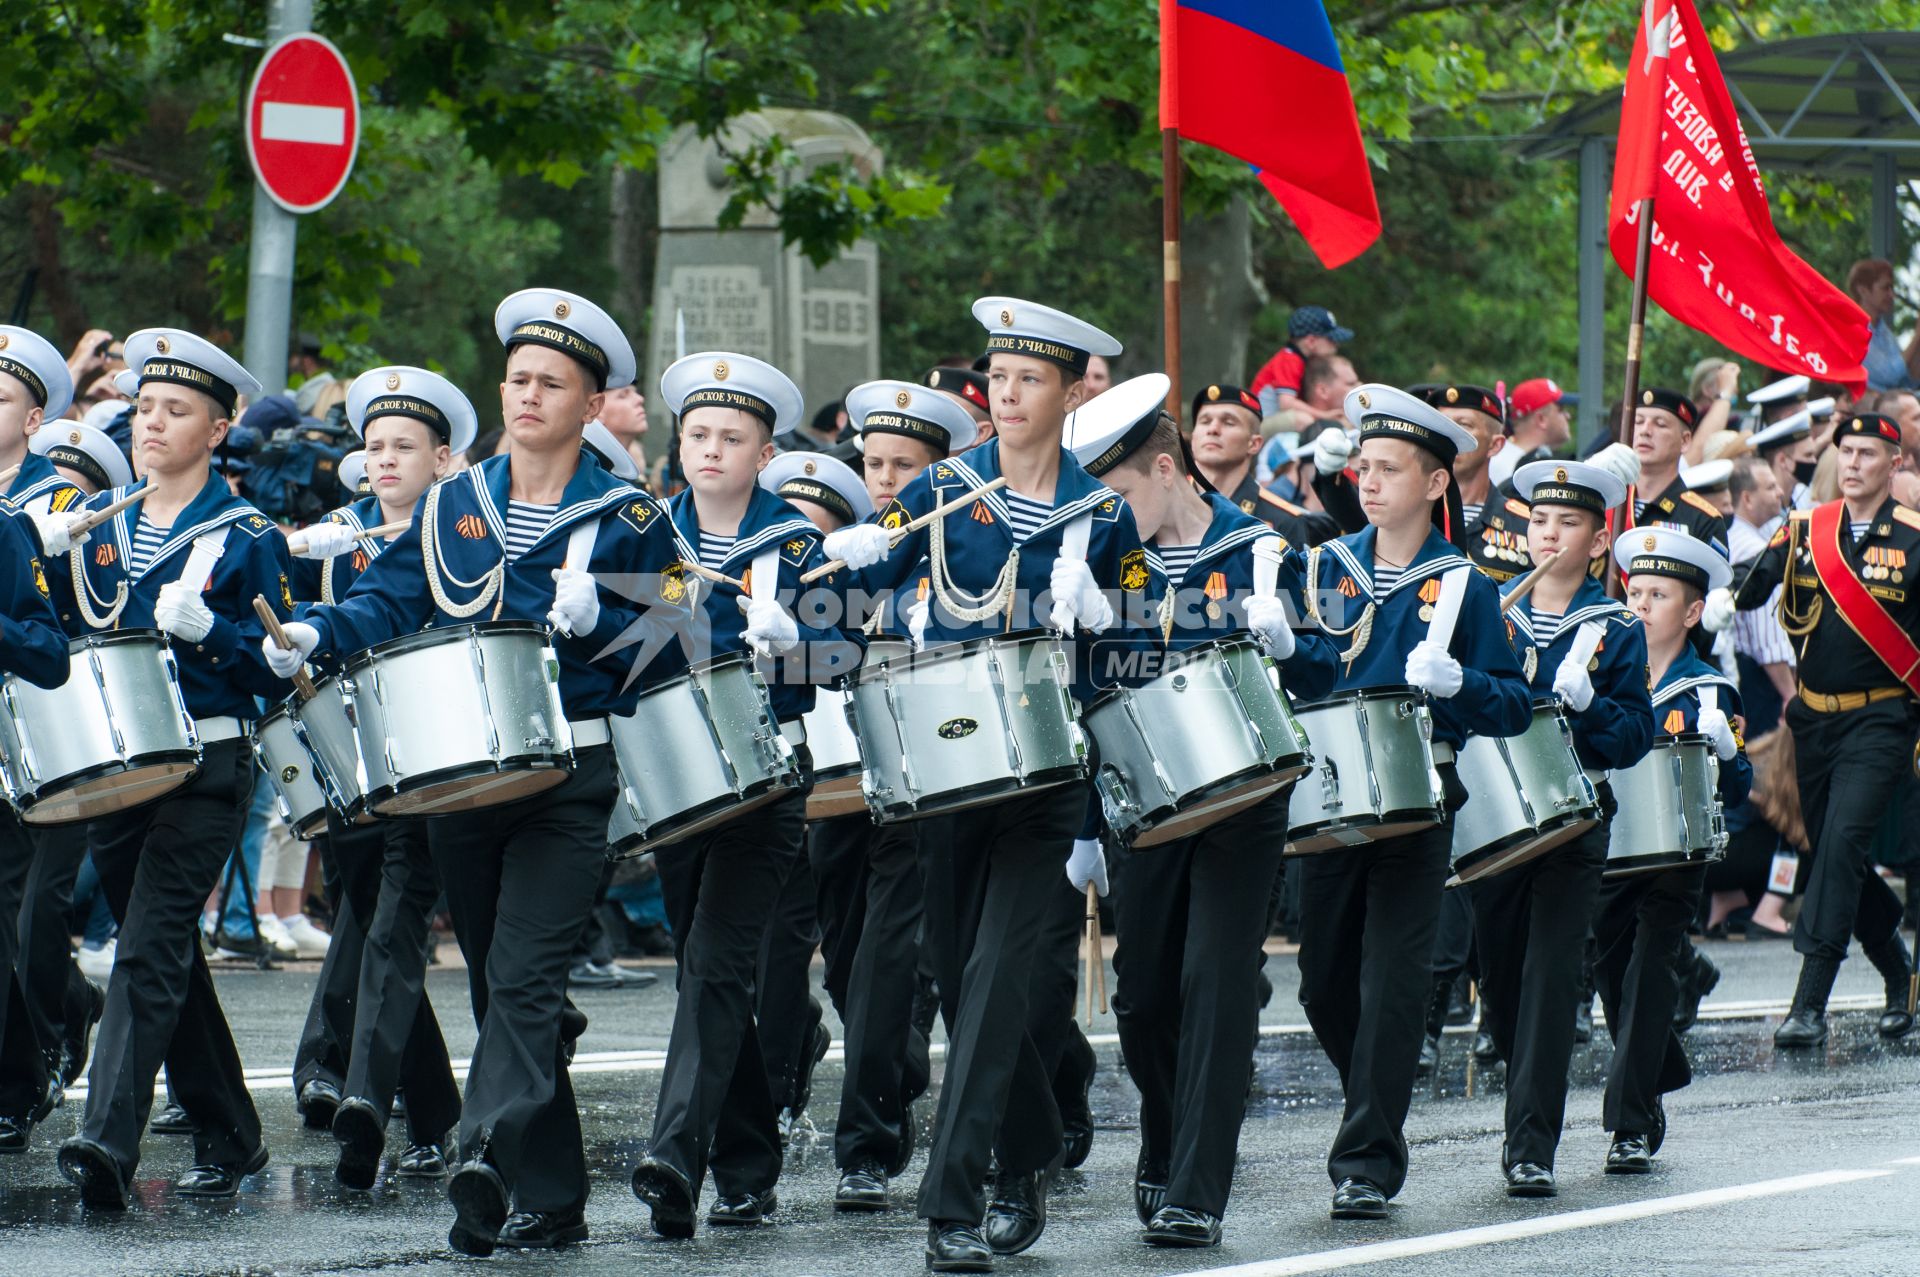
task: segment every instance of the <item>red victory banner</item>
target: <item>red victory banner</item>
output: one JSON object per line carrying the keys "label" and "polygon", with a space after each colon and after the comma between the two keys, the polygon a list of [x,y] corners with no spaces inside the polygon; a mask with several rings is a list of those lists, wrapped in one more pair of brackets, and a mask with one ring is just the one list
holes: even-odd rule
{"label": "red victory banner", "polygon": [[1853,301],[1785,246],[1774,227],[1762,179],[1712,49],[1690,0],[1646,0],[1625,87],[1610,212],[1609,240],[1616,262],[1632,277],[1643,200],[1651,198],[1654,210],[1646,286],[1648,295],[1672,316],[1746,357],[1774,369],[1857,387],[1865,383],[1862,362],[1871,337],[1867,317]]}

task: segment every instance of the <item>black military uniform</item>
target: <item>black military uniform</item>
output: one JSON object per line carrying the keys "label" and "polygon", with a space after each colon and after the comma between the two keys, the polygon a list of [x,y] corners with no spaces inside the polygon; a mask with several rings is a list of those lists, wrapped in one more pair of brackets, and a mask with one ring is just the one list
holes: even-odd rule
{"label": "black military uniform", "polygon": [[[1912,1027],[1904,1008],[1911,963],[1898,931],[1902,912],[1900,899],[1875,873],[1867,857],[1874,832],[1915,762],[1915,694],[1892,669],[1909,663],[1902,654],[1876,651],[1843,613],[1815,553],[1817,541],[1830,537],[1838,543],[1829,565],[1845,568],[1907,639],[1920,632],[1920,515],[1884,496],[1874,516],[1856,529],[1843,502],[1792,513],[1741,584],[1732,601],[1737,608],[1759,607],[1782,582],[1781,622],[1799,646],[1800,690],[1784,717],[1794,736],[1801,804],[1814,857],[1807,893],[1793,933],[1803,964],[1789,1017],[1776,1034],[1777,1047],[1816,1046],[1826,1039],[1825,1006],[1852,933],[1886,981],[1887,1007],[1879,1027],[1886,1036],[1900,1036]],[[1835,443],[1866,436],[1899,448],[1900,427],[1885,416],[1863,413],[1844,419],[1836,429]]]}
{"label": "black military uniform", "polygon": [[[1728,553],[1726,520],[1712,503],[1689,488],[1682,475],[1677,475],[1661,493],[1650,494],[1633,485],[1628,486],[1626,530],[1644,526],[1670,527],[1687,533],[1713,546],[1725,558]],[[1640,406],[1668,411],[1691,431],[1698,425],[1699,412],[1691,400],[1675,391],[1652,388],[1640,391]]]}

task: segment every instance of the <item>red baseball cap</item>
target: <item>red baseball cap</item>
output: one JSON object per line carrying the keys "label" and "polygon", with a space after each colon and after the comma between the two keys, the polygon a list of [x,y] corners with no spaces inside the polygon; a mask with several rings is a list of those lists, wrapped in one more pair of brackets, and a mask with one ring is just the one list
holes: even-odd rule
{"label": "red baseball cap", "polygon": [[1510,419],[1517,419],[1548,405],[1557,403],[1566,406],[1575,406],[1578,402],[1578,396],[1564,392],[1552,378],[1535,378],[1520,383],[1509,394]]}

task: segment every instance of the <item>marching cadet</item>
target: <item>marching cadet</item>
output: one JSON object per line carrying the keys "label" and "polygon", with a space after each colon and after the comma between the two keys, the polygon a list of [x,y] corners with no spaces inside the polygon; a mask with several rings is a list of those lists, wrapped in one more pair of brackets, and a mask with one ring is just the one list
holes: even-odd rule
{"label": "marching cadet", "polygon": [[58,476],[87,496],[112,488],[129,486],[135,479],[126,455],[102,429],[82,422],[61,419],[57,424],[35,433],[29,440],[29,450],[50,462]]}
{"label": "marching cadet", "polygon": [[1801,806],[1814,856],[1807,892],[1794,929],[1794,946],[1804,959],[1791,1009],[1774,1037],[1776,1048],[1811,1048],[1827,1041],[1826,1005],[1852,932],[1885,981],[1887,1002],[1878,1027],[1882,1037],[1900,1038],[1913,1028],[1906,1001],[1912,964],[1900,935],[1901,901],[1872,868],[1868,858],[1874,832],[1915,760],[1915,695],[1920,685],[1920,515],[1894,502],[1889,489],[1902,442],[1898,423],[1880,414],[1856,413],[1843,418],[1834,430],[1841,498],[1806,511],[1794,510],[1735,592],[1715,590],[1708,598],[1702,623],[1711,631],[1727,628],[1736,609],[1759,607],[1781,583],[1780,622],[1798,646],[1799,693],[1785,712],[1795,745]]}
{"label": "marching cadet", "polygon": [[[655,858],[679,966],[678,995],[648,1153],[631,1172],[632,1192],[650,1208],[653,1231],[664,1237],[691,1238],[701,1186],[711,1168],[718,1197],[706,1216],[710,1226],[756,1226],[774,1212],[782,1157],[777,1117],[754,1016],[753,995],[762,943],[781,892],[800,857],[805,827],[805,791],[798,789],[707,832],[658,849]],[[801,393],[787,376],[763,361],[735,353],[704,352],[679,359],[661,375],[662,399],[680,421],[679,459],[689,487],[672,498],[669,515],[698,565],[746,585],[699,583],[699,624],[711,657],[751,651],[766,677],[778,726],[809,774],[802,717],[814,705],[814,682],[826,682],[859,664],[859,643],[834,624],[800,623],[840,589],[831,576],[808,595],[799,575],[824,563],[819,532],[798,510],[756,482],[803,413]]]}
{"label": "marching cadet", "polygon": [[1195,466],[1204,481],[1244,513],[1266,522],[1295,547],[1316,544],[1339,534],[1339,526],[1325,512],[1309,511],[1261,487],[1255,476],[1255,461],[1262,443],[1259,399],[1235,385],[1210,384],[1196,394],[1192,402],[1190,446]]}
{"label": "marching cadet", "polygon": [[[1468,734],[1511,736],[1527,729],[1531,716],[1528,683],[1499,614],[1495,585],[1481,573],[1467,570],[1458,623],[1446,646],[1426,636],[1443,576],[1470,563],[1440,532],[1444,525],[1459,526],[1459,498],[1451,483],[1455,458],[1478,447],[1473,433],[1411,393],[1378,384],[1358,387],[1345,398],[1345,416],[1362,424],[1354,487],[1370,527],[1329,543],[1308,555],[1307,592],[1316,624],[1341,644],[1335,690],[1414,684],[1432,697],[1434,757],[1452,812],[1468,801],[1452,759]],[[1302,860],[1301,1001],[1317,1037],[1342,1077],[1346,1108],[1328,1160],[1334,1219],[1381,1219],[1406,1178],[1407,1149],[1402,1133],[1421,1045],[1442,887],[1448,872],[1452,822],[1370,844],[1362,851],[1318,854]]]}
{"label": "marching cadet", "polygon": [[[1692,1070],[1674,1016],[1692,945],[1686,936],[1704,890],[1705,863],[1631,874],[1603,881],[1593,927],[1597,945],[1595,975],[1614,1045],[1603,1100],[1603,1125],[1613,1135],[1604,1170],[1612,1175],[1649,1172],[1667,1130],[1662,1095],[1690,1084]],[[1728,563],[1703,541],[1668,529],[1645,529],[1614,547],[1614,560],[1627,577],[1627,605],[1641,620],[1654,689],[1651,698],[1657,740],[1690,733],[1707,736],[1719,760],[1718,799],[1727,808],[1745,800],[1753,774],[1741,740],[1742,707],[1736,684],[1692,649],[1687,632],[1698,623],[1707,593],[1727,587],[1732,575]]]}
{"label": "marching cadet", "polygon": [[[669,639],[682,620],[649,588],[635,601],[599,582],[657,580],[678,562],[680,550],[663,508],[588,459],[580,446],[583,426],[598,413],[606,388],[630,384],[636,367],[632,349],[613,319],[591,301],[557,290],[528,288],[509,296],[495,312],[495,331],[507,354],[501,401],[508,451],[429,489],[408,530],[369,562],[345,597],[331,605],[307,605],[286,629],[291,650],[268,639],[264,649],[275,672],[289,678],[309,656],[334,661],[426,626],[468,623],[484,613],[552,626],[561,702],[571,725],[573,769],[565,783],[529,798],[428,820],[428,840],[466,961],[477,1033],[448,1191],[457,1213],[448,1244],[461,1253],[486,1256],[497,1247],[556,1247],[583,1240],[588,1183],[578,1113],[565,1063],[586,1022],[563,993],[571,954],[599,887],[617,781],[607,716],[631,711],[641,685],[685,665]],[[586,563],[570,561],[577,541]]]}
{"label": "marching cadet", "polygon": [[1713,546],[1723,557],[1727,552],[1726,520],[1710,501],[1689,489],[1680,471],[1680,462],[1700,416],[1692,400],[1677,391],[1651,388],[1640,391],[1632,433],[1632,458],[1626,456],[1620,444],[1613,444],[1595,455],[1591,462],[1627,483],[1626,529],[1647,526],[1671,527],[1688,533]]}
{"label": "marching cadet", "polygon": [[[888,1180],[904,1171],[915,1145],[911,1104],[929,1085],[929,1042],[911,1022],[925,877],[921,864],[927,821],[878,824],[864,811],[809,823],[808,858],[816,884],[825,984],[844,1026],[844,1072],[834,1138],[834,1161],[842,1174],[833,1199],[836,1211],[870,1212],[889,1209]],[[974,445],[977,429],[968,392],[985,405],[985,375],[945,368],[934,370],[929,387],[894,381],[867,382],[850,390],[845,403],[856,435],[867,493],[875,508],[884,508],[928,466]],[[910,619],[897,613],[890,598],[877,629],[905,638]],[[912,599],[911,584],[895,598]]]}
{"label": "marching cadet", "polygon": [[[1076,699],[1089,699],[1100,679],[1093,657],[1157,649],[1159,636],[1143,614],[1146,598],[1159,596],[1131,514],[1116,494],[1088,476],[1060,442],[1065,419],[1086,397],[1085,375],[1090,355],[1116,356],[1120,343],[1090,324],[1051,308],[1014,298],[985,297],[972,310],[984,327],[995,438],[960,456],[934,463],[904,488],[875,524],[854,525],[829,537],[828,553],[862,574],[856,584],[871,591],[897,591],[926,561],[934,592],[923,637],[928,645],[954,643],[1046,623],[1102,637],[1073,645]],[[1046,1175],[1063,1152],[1061,1116],[1051,1086],[1071,1014],[1074,929],[1059,937],[1059,866],[1071,857],[1085,807],[1043,791],[958,813],[945,822],[951,841],[930,858],[925,925],[952,1031],[918,1213],[928,1221],[927,1263],[934,1271],[990,1271],[995,1255],[1029,1248],[1044,1230]],[[1069,988],[1051,1051],[1035,1039],[1029,1010],[1037,982],[1047,1003],[1062,974]],[[893,543],[892,535],[940,504],[1004,476],[1008,485]],[[980,1190],[991,1155],[998,1159],[990,1218]],[[1085,553],[1066,552],[1085,533]]]}
{"label": "marching cadet", "polygon": [[40,515],[72,509],[84,495],[74,481],[59,474],[53,462],[30,446],[40,431],[52,431],[72,403],[73,387],[67,364],[49,342],[29,329],[0,324],[0,472],[13,471],[1,494],[17,509]]}
{"label": "marching cadet", "polygon": [[173,329],[146,329],[126,337],[125,350],[139,386],[133,434],[144,477],[134,488],[145,498],[95,531],[74,535],[85,510],[102,508],[125,491],[101,492],[76,509],[34,516],[49,555],[65,555],[81,629],[156,627],[171,636],[181,691],[204,751],[196,777],[164,798],[90,823],[89,849],[120,931],[80,1132],[60,1146],[59,1167],[91,1208],[126,1208],[155,1080],[164,1056],[173,1093],[195,1122],[193,1166],[174,1185],[184,1197],[232,1197],[243,1177],[264,1167],[268,1155],[237,1052],[198,942],[200,912],[241,832],[257,771],[248,739],[256,696],[280,690],[255,649],[262,632],[252,604],[262,596],[283,616],[289,605],[286,544],[272,521],[232,493],[213,467],[213,453],[227,434],[238,395],[260,393],[259,383],[229,356],[199,336]]}
{"label": "marching cadet", "polygon": [[[1218,1245],[1245,1110],[1247,1069],[1258,1035],[1257,971],[1286,836],[1290,787],[1194,836],[1127,857],[1117,906],[1116,1013],[1125,1064],[1141,1095],[1141,1149],[1135,1183],[1135,1203],[1149,1246],[1204,1247]],[[1170,382],[1157,372],[1122,382],[1081,408],[1069,419],[1067,443],[1087,471],[1123,496],[1169,583],[1165,612],[1169,654],[1248,631],[1280,665],[1289,695],[1310,700],[1332,688],[1335,658],[1332,642],[1317,632],[1294,633],[1293,620],[1303,616],[1301,557],[1283,537],[1217,492],[1203,497],[1192,483],[1177,424],[1162,409]],[[1258,591],[1258,556],[1274,563],[1275,592]]]}
{"label": "marching cadet", "polygon": [[[373,1187],[394,1093],[404,1086],[409,1140],[394,1169],[402,1177],[433,1178],[446,1172],[443,1139],[460,1118],[460,1099],[440,1027],[424,991],[426,937],[441,885],[432,862],[425,821],[395,818],[356,826],[329,809],[325,851],[334,878],[335,924],[294,1068],[296,1095],[309,1124],[330,1128],[341,1147],[335,1178],[351,1189]],[[347,388],[347,421],[362,441],[371,493],[291,537],[296,599],[333,605],[346,597],[359,576],[403,534],[374,535],[383,526],[411,526],[417,505],[476,435],[476,413],[464,394],[439,374],[410,366],[387,366],[364,372]]]}
{"label": "marching cadet", "polygon": [[1613,474],[1587,463],[1544,460],[1519,467],[1515,487],[1529,503],[1528,547],[1532,562],[1546,564],[1526,598],[1506,613],[1536,694],[1557,698],[1567,717],[1576,753],[1598,796],[1601,818],[1581,835],[1545,854],[1469,883],[1480,955],[1484,1024],[1507,1063],[1503,1172],[1510,1197],[1545,1197],[1556,1193],[1553,1166],[1563,1122],[1587,931],[1607,854],[1609,824],[1616,804],[1605,772],[1631,766],[1645,756],[1652,739],[1646,643],[1639,623],[1588,569],[1608,554],[1607,512],[1625,500],[1625,487]]}

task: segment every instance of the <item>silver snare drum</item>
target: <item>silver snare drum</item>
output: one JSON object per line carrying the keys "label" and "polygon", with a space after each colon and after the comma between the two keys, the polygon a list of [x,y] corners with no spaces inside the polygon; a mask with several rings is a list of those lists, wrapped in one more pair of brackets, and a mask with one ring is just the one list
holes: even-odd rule
{"label": "silver snare drum", "polygon": [[1513,868],[1558,847],[1591,829],[1600,816],[1595,788],[1577,761],[1569,726],[1556,700],[1535,699],[1529,729],[1515,738],[1471,736],[1458,754],[1459,777],[1470,797],[1454,817],[1452,861],[1454,883],[1468,882]]}
{"label": "silver snare drum", "polygon": [[1691,733],[1658,739],[1646,757],[1631,768],[1614,772],[1610,781],[1618,807],[1611,823],[1608,855],[1603,876],[1609,878],[1717,861],[1724,856],[1728,840],[1718,789],[1719,761],[1707,736]]}
{"label": "silver snare drum", "polygon": [[[716,827],[799,788],[805,781],[792,747],[781,734],[764,683],[747,653],[735,653],[693,666],[685,675],[642,693],[632,714],[610,719],[622,790],[616,801],[615,823],[630,831],[616,838],[618,857],[654,850]],[[625,821],[618,809],[627,805]]]}
{"label": "silver snare drum", "polygon": [[180,692],[176,667],[166,636],[158,630],[121,630],[78,637],[69,644],[70,676],[59,688],[43,689],[10,674],[0,684],[0,774],[24,824],[39,826],[84,821],[153,801],[188,783],[200,770],[201,746]]}
{"label": "silver snare drum", "polygon": [[380,644],[350,659],[344,673],[354,686],[354,726],[366,772],[367,805],[379,816],[429,816],[464,812],[523,799],[564,783],[572,768],[572,740],[558,690],[558,664],[543,626],[523,621],[500,621],[432,628]]}
{"label": "silver snare drum", "polygon": [[1086,779],[1088,751],[1071,696],[1072,670],[1061,641],[1047,633],[1019,632],[940,646],[864,666],[855,676],[852,689],[854,719],[864,758],[863,786],[869,808],[881,824],[989,805],[1022,793]]}
{"label": "silver snare drum", "polygon": [[258,722],[253,740],[256,756],[280,799],[284,816],[298,838],[312,838],[324,831],[328,808],[343,818],[361,824],[373,819],[366,802],[366,767],[353,725],[356,714],[353,681],[339,674],[319,681],[312,699],[289,698]]}
{"label": "silver snare drum", "polygon": [[[859,741],[853,728],[849,693],[842,688],[819,688],[815,708],[804,716],[807,743],[813,764],[813,787],[807,796],[807,820],[827,819],[864,810],[866,804],[861,785],[861,757]],[[908,654],[910,648],[905,643],[894,640],[874,640],[868,646],[864,665]]]}
{"label": "silver snare drum", "polygon": [[1309,769],[1305,743],[1286,698],[1270,674],[1272,664],[1251,640],[1231,637],[1167,655],[1165,672],[1140,688],[1111,691],[1093,703],[1084,717],[1099,761],[1095,779],[1109,827],[1136,847],[1147,848],[1190,836],[1269,797]]}
{"label": "silver snare drum", "polygon": [[1318,853],[1393,838],[1434,826],[1445,820],[1443,788],[1433,762],[1431,713],[1419,688],[1385,686],[1357,690],[1295,708],[1312,750],[1315,766],[1295,784],[1290,801],[1288,855]]}
{"label": "silver snare drum", "polygon": [[257,722],[252,747],[260,767],[278,797],[283,817],[295,838],[309,840],[324,832],[329,804],[318,766],[301,738],[297,717],[301,709],[296,699],[290,698]]}

